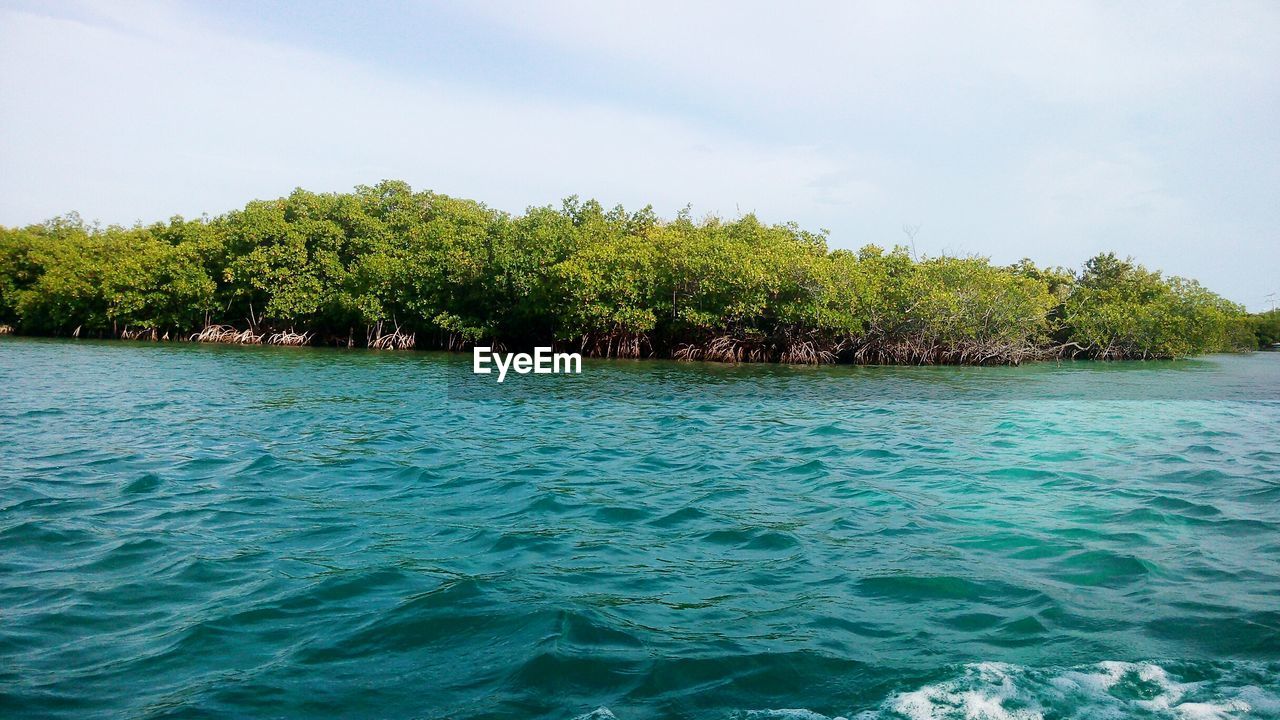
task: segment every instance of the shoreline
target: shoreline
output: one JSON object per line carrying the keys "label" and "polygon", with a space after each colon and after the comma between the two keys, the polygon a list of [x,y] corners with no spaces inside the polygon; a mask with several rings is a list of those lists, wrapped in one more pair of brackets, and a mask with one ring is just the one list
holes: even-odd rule
{"label": "shoreline", "polygon": [[[1129,365],[1152,363],[1176,364],[1216,356],[1244,356],[1275,351],[1265,349],[1245,349],[1223,350],[1179,357],[1130,357],[1110,358],[1086,356],[1054,355],[1026,359],[1019,362],[987,363],[958,362],[787,362],[772,360],[727,360],[654,355],[639,357],[597,355],[563,344],[552,344],[553,349],[580,352],[584,360],[599,361],[652,362],[688,365],[813,368],[855,367],[860,368],[901,368],[924,367],[947,368],[990,368],[1076,364]],[[25,341],[46,341],[60,343],[89,343],[111,345],[161,346],[256,349],[280,349],[355,352],[378,355],[405,356],[441,354],[452,357],[471,358],[471,348],[426,347],[382,348],[321,343],[215,342],[194,340],[186,338],[154,339],[135,337],[80,337],[10,333],[0,333],[0,343],[9,338]],[[524,348],[516,347],[513,352]]]}
{"label": "shoreline", "polygon": [[504,350],[548,346],[586,356],[799,364],[996,365],[1069,357],[1156,359],[1254,346],[1261,340],[1246,310],[1190,279],[1165,274],[1114,253],[1097,253],[1077,269],[1036,265],[1030,258],[1002,266],[983,256],[920,255],[903,246],[831,247],[826,231],[810,232],[793,223],[767,223],[750,214],[734,218],[659,217],[649,208],[630,212],[571,197],[558,207],[529,207],[521,215],[496,211],[481,202],[413,189],[404,182],[386,181],[344,193],[295,192],[275,200],[258,200],[220,216],[125,227],[87,225],[75,214],[20,228],[0,227],[0,323],[29,334],[118,336],[128,339],[194,338],[231,343],[465,350],[478,345]]}

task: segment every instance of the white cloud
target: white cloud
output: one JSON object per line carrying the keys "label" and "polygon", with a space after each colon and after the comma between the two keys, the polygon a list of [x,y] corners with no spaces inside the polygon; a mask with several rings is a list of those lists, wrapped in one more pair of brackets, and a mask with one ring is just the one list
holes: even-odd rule
{"label": "white cloud", "polygon": [[[337,190],[390,177],[515,211],[577,193],[633,207],[651,202],[666,215],[691,202],[697,212],[756,212],[768,220],[831,228],[835,246],[900,242],[902,223],[921,223],[920,249],[1077,264],[1099,249],[1113,249],[1204,282],[1255,307],[1274,289],[1280,210],[1271,198],[1280,179],[1275,130],[1280,114],[1280,13],[1270,4],[1195,5],[1066,3],[897,4],[847,3],[751,4],[459,3],[450,17],[512,45],[482,77],[445,65],[440,54],[410,68],[370,50],[355,58],[316,44],[291,44],[231,33],[210,5],[97,3],[0,12],[0,224],[30,223],[72,209],[110,223],[217,212],[293,189]],[[501,83],[504,64],[551,59],[565,74],[559,87]],[[364,32],[412,32],[389,23]]]}
{"label": "white cloud", "polygon": [[[761,144],[705,130],[680,118],[586,102],[553,103],[432,81],[406,82],[330,55],[209,33],[171,13],[149,13],[118,27],[110,16],[89,21],[9,12],[4,19],[3,94],[9,99],[0,115],[11,139],[0,146],[4,166],[24,171],[0,178],[0,215],[6,223],[34,221],[71,208],[106,221],[150,220],[174,212],[223,211],[256,196],[276,196],[299,184],[318,189],[341,189],[391,176],[447,192],[476,197],[512,210],[576,193],[629,202],[644,196],[672,211],[695,199],[704,210],[744,209],[783,196],[794,213],[814,201],[804,189],[841,169],[813,147]],[[860,192],[872,193],[864,179]]]}
{"label": "white cloud", "polygon": [[468,9],[519,34],[633,64],[674,84],[783,112],[793,108],[855,109],[863,103],[883,103],[896,107],[953,106],[977,91],[1004,92],[1047,101],[1104,103],[1157,96],[1185,86],[1212,82],[1226,72],[1249,74],[1251,83],[1275,83],[1267,62],[1280,61],[1280,46],[1270,40],[1280,31],[1280,14],[1264,5],[1169,6],[1160,2],[1114,5],[1074,2],[901,3],[800,1],[783,6],[768,2],[692,3],[669,0],[641,3],[564,0],[544,3],[500,2],[466,4]]}

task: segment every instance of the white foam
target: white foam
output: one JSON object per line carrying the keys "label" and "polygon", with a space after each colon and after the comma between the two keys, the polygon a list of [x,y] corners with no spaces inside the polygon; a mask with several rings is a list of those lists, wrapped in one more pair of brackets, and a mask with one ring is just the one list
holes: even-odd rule
{"label": "white foam", "polygon": [[[1269,718],[1280,720],[1280,677],[1275,666],[1216,664],[1208,668],[1207,680],[1185,681],[1158,663],[1111,661],[1069,668],[1032,668],[991,662],[965,665],[955,677],[894,694],[876,708],[855,713],[852,720],[1044,720],[1047,716],[1067,720],[1240,720],[1244,718]],[[801,707],[748,711],[732,715],[739,720],[847,720],[839,716],[827,716]],[[609,709],[603,707],[573,720],[618,720]],[[1264,688],[1254,684],[1262,677]]]}
{"label": "white foam", "polygon": [[980,663],[965,666],[960,676],[892,696],[877,710],[862,712],[857,720],[875,720],[879,718],[905,718],[911,720],[1042,720],[1047,715],[1078,720],[1140,718],[1159,720],[1234,720],[1258,711],[1261,717],[1277,717],[1273,710],[1280,707],[1280,698],[1273,687],[1270,691],[1243,683],[1233,684],[1228,676],[1215,681],[1182,682],[1158,664],[1109,661],[1076,668],[1036,670],[1000,663]]}
{"label": "white foam", "polygon": [[999,663],[982,663],[968,666],[966,677],[933,685],[927,685],[918,690],[901,694],[892,699],[891,710],[912,720],[926,720],[960,718],[967,720],[1043,720],[1043,713],[1033,708],[1006,708],[1004,704],[1017,698],[1018,690],[1010,673],[1010,666]]}
{"label": "white foam", "polygon": [[745,716],[749,720],[848,720],[842,717],[829,717],[813,711],[801,708],[794,708],[790,709],[777,709],[748,711]]}
{"label": "white foam", "polygon": [[1178,705],[1176,709],[1180,716],[1189,720],[1225,720],[1236,717],[1238,713],[1248,713],[1252,707],[1246,702],[1239,700],[1232,700],[1225,703],[1218,704],[1189,702]]}

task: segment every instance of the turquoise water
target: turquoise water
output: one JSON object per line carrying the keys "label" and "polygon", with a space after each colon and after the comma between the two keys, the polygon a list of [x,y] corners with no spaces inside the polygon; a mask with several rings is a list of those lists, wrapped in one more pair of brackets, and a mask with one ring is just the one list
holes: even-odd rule
{"label": "turquoise water", "polygon": [[528,376],[478,384],[462,356],[7,339],[0,351],[0,717],[761,718],[1216,718],[1280,716],[1280,353],[1217,357],[1179,363],[1042,365],[1017,368],[804,368],[587,361],[582,376]]}

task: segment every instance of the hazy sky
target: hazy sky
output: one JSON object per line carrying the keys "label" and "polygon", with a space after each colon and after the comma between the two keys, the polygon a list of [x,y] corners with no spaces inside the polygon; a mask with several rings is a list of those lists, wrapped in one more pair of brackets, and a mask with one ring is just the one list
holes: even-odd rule
{"label": "hazy sky", "polygon": [[1256,311],[1280,286],[1280,2],[861,3],[347,2],[0,2],[0,224],[26,224],[71,210],[110,224],[217,213],[297,187],[326,192],[393,178],[515,212],[575,194],[671,214],[690,203],[696,214],[756,212],[762,219],[830,229],[833,248],[903,242],[903,224],[921,225],[916,250],[1075,266],[1101,249],[1135,256],[1149,266],[1192,277]]}

